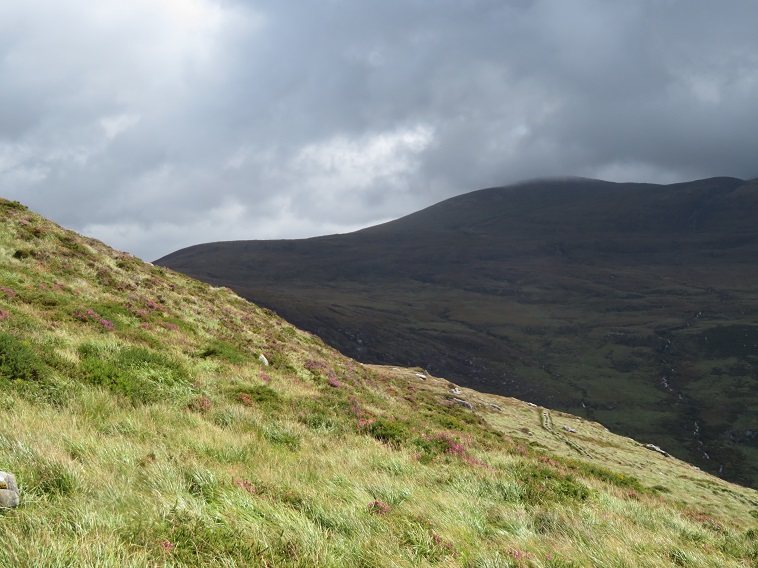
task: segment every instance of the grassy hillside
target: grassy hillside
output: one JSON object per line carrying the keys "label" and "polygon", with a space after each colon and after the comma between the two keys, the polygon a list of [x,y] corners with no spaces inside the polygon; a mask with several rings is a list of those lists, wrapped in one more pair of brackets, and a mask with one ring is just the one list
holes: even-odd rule
{"label": "grassy hillside", "polygon": [[600,424],[512,399],[477,393],[413,369],[361,365],[324,345],[320,340],[222,288],[214,288],[64,230],[14,202],[0,201],[0,470],[15,473],[21,492],[21,507],[0,511],[0,566],[456,566],[479,567],[526,566],[749,566],[758,564],[758,493],[721,480],[608,431]]}
{"label": "grassy hillside", "polygon": [[241,295],[271,309],[362,362],[416,365],[475,389],[526,399],[607,424],[611,429],[636,438],[653,438],[679,457],[738,483],[758,488],[758,224],[758,181],[717,178],[669,186],[607,183],[594,180],[549,181],[477,191],[451,199],[397,221],[350,234],[291,241],[246,241],[199,245],[168,255],[159,263],[214,284],[229,286]]}

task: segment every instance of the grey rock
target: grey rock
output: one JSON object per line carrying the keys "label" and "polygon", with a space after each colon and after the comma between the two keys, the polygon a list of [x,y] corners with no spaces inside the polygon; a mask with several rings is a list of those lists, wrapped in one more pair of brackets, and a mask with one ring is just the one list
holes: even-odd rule
{"label": "grey rock", "polygon": [[15,477],[13,474],[1,471],[0,472],[0,489],[7,489],[18,493],[18,489]]}
{"label": "grey rock", "polygon": [[467,401],[456,398],[453,398],[452,401],[462,406],[471,410],[473,410],[473,405]]}
{"label": "grey rock", "polygon": [[564,430],[571,433],[576,433],[578,432],[574,429],[568,426],[563,426],[563,430]]}
{"label": "grey rock", "polygon": [[0,471],[0,508],[8,508],[17,507],[19,503],[19,495],[16,480],[14,475],[10,473]]}
{"label": "grey rock", "polygon": [[0,508],[13,508],[18,506],[19,502],[19,495],[17,492],[6,489],[0,489]]}

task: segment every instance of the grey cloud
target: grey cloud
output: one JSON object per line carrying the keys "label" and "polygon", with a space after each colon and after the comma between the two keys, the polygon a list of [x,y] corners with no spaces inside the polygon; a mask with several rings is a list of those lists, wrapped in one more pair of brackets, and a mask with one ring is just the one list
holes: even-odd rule
{"label": "grey cloud", "polygon": [[63,3],[41,0],[22,3],[0,2],[0,195],[21,201],[59,222],[149,259],[197,242],[223,239],[297,237],[352,229],[396,217],[455,194],[532,177],[572,174],[633,181],[679,181],[712,175],[755,177],[758,136],[758,44],[753,28],[758,9],[753,1],[735,0],[726,7],[703,0],[623,2],[619,0],[408,1],[356,2],[114,0],[101,6],[79,0]]}

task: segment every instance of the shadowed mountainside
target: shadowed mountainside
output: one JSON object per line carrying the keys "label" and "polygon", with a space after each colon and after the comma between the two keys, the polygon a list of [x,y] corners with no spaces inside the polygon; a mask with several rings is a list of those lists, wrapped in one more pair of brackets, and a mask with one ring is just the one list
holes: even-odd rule
{"label": "shadowed mountainside", "polygon": [[155,262],[208,282],[230,287],[242,296],[266,306],[360,361],[421,366],[472,388],[532,400],[592,419],[633,437],[654,441],[680,457],[732,480],[755,486],[758,482],[758,250],[758,182],[722,177],[672,185],[622,184],[578,178],[540,181],[476,191],[448,200],[398,220],[353,233],[300,240],[222,242],[193,246],[171,254]]}

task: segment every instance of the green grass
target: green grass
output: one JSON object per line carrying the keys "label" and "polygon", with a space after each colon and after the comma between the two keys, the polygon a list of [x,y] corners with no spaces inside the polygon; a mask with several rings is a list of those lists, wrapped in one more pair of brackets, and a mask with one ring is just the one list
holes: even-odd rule
{"label": "green grass", "polygon": [[26,382],[42,380],[47,375],[47,370],[41,358],[33,348],[26,342],[9,333],[1,333],[0,338],[0,377],[6,388]]}
{"label": "green grass", "polygon": [[[0,232],[0,346],[0,470],[14,472],[22,494],[19,508],[0,511],[0,565],[9,567],[88,566],[442,566],[481,567],[524,566],[749,566],[757,563],[758,493],[713,477],[673,458],[667,459],[590,421],[552,411],[553,431],[568,423],[578,431],[571,442],[587,450],[590,459],[541,426],[541,411],[520,401],[465,390],[457,396],[471,403],[473,410],[451,402],[450,382],[432,376],[422,381],[415,370],[361,365],[234,294],[149,265],[60,228],[14,204],[0,202],[5,217]],[[21,259],[13,256],[23,246],[34,253]],[[257,357],[262,353],[273,363],[265,368]]]}

